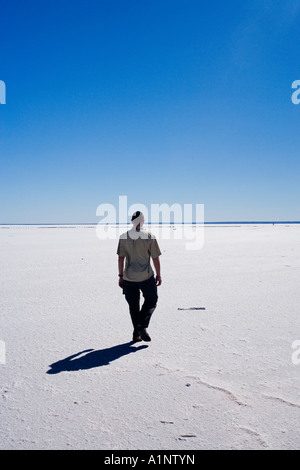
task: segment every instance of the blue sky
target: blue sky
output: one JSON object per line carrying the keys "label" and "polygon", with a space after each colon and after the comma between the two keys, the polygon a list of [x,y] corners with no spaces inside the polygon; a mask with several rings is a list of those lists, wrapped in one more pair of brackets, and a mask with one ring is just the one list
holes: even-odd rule
{"label": "blue sky", "polygon": [[205,204],[205,221],[300,220],[299,150],[300,138],[300,107],[291,102],[293,80],[300,80],[299,34],[300,0],[249,1],[144,0],[26,1],[5,0],[0,4],[0,79],[6,83],[6,105],[0,105],[0,223],[97,222],[96,209],[103,202],[117,205],[119,195],[128,195],[128,204],[142,203],[149,207],[151,203]]}

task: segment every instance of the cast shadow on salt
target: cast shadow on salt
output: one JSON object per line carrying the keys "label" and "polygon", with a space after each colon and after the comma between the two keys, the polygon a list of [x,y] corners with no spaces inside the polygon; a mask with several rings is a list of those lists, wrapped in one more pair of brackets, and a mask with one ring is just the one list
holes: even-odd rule
{"label": "cast shadow on salt", "polygon": [[125,343],[101,350],[87,349],[65,358],[54,363],[49,366],[50,368],[47,372],[47,374],[57,374],[65,371],[72,372],[91,369],[109,365],[111,362],[129,354],[130,354],[149,347],[147,345],[143,345],[133,348],[134,342]]}

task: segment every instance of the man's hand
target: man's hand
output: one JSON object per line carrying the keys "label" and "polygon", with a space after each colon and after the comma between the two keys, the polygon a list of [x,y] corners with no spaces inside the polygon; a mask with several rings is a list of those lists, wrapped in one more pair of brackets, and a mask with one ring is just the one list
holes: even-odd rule
{"label": "man's hand", "polygon": [[123,288],[123,277],[124,263],[125,257],[123,256],[119,256],[118,259],[118,263],[119,281],[119,287],[122,288]]}
{"label": "man's hand", "polygon": [[158,256],[157,258],[153,258],[153,261],[156,273],[156,286],[160,286],[162,282],[162,280],[160,274],[161,270],[160,269],[160,261]]}

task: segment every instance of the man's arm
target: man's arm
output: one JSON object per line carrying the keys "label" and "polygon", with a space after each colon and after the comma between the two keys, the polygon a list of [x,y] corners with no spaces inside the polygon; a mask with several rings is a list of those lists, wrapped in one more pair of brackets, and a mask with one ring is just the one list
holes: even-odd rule
{"label": "man's arm", "polygon": [[156,274],[156,285],[159,286],[161,285],[162,281],[160,271],[160,261],[158,256],[157,258],[153,258],[153,263],[155,268]]}
{"label": "man's arm", "polygon": [[119,256],[118,258],[118,262],[119,280],[119,285],[122,289],[123,285],[123,277],[124,265],[124,261],[125,257],[123,256]]}

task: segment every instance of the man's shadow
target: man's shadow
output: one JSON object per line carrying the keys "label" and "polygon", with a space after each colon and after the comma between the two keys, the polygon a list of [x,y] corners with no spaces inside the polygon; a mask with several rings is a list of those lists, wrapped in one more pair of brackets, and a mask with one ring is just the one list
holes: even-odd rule
{"label": "man's shadow", "polygon": [[99,350],[90,349],[79,352],[66,358],[54,363],[49,366],[50,368],[47,372],[47,374],[57,374],[64,371],[76,371],[89,369],[109,365],[113,361],[121,357],[138,351],[147,348],[147,345],[142,345],[138,347],[132,347],[135,342],[130,342]]}

